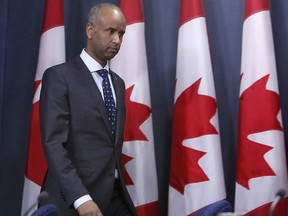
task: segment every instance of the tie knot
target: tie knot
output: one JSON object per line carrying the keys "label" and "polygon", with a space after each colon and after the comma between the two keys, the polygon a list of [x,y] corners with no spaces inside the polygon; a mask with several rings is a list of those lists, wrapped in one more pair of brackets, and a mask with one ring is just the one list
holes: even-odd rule
{"label": "tie knot", "polygon": [[108,71],[105,69],[101,69],[97,71],[96,72],[103,78],[107,78],[108,76]]}

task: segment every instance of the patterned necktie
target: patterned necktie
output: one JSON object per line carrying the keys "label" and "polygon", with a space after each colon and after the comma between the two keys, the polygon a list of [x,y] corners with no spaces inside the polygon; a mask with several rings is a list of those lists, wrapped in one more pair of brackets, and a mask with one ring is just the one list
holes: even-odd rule
{"label": "patterned necktie", "polygon": [[103,78],[102,83],[102,87],[103,91],[104,99],[105,106],[108,113],[108,118],[111,124],[112,134],[115,135],[116,127],[116,107],[112,92],[109,79],[108,76],[108,71],[105,69],[102,69],[97,71],[97,73]]}

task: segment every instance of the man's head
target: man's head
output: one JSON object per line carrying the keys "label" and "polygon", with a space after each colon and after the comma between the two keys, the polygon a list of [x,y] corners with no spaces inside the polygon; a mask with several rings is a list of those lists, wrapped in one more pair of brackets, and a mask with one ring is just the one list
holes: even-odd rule
{"label": "man's head", "polygon": [[98,4],[91,8],[89,12],[87,17],[88,21],[86,27],[87,42],[86,49],[87,53],[103,66],[106,65],[107,61],[113,58],[118,52],[120,48],[125,31],[126,27],[126,23],[125,18],[121,10],[115,5],[108,3],[101,3],[103,4]]}

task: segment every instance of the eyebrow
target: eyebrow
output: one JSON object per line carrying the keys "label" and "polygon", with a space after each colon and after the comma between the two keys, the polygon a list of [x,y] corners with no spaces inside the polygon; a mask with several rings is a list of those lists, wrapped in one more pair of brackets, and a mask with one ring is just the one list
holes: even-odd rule
{"label": "eyebrow", "polygon": [[[116,31],[117,29],[111,26],[108,27],[104,29],[107,30],[112,30]],[[125,32],[125,30],[118,31],[122,34],[126,33]]]}

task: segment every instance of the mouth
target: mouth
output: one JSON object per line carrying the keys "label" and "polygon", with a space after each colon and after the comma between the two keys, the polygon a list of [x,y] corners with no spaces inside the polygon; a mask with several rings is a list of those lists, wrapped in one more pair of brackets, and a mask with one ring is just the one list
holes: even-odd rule
{"label": "mouth", "polygon": [[119,49],[119,48],[114,47],[110,47],[109,46],[108,51],[114,53],[118,53]]}

